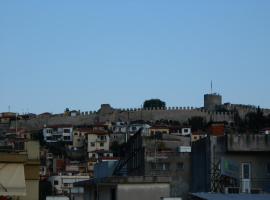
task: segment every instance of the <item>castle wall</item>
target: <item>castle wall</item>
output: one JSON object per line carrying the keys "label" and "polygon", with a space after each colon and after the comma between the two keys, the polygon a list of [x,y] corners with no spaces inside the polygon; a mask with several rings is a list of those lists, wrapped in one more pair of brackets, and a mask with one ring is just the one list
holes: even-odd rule
{"label": "castle wall", "polygon": [[112,113],[99,115],[99,120],[101,121],[105,121],[107,120],[115,122],[116,121],[134,121],[138,120],[151,121],[155,121],[163,119],[168,120],[173,120],[183,122],[187,121],[190,117],[198,116],[202,117],[206,119],[206,121],[210,121],[211,119],[215,121],[232,121],[233,117],[233,115],[232,114],[216,112],[210,112],[205,110],[199,109],[190,108],[186,107],[188,108],[176,108],[154,109],[132,109],[114,110]]}
{"label": "castle wall", "polygon": [[[233,122],[233,116],[232,112],[218,112],[208,111],[204,109],[199,108],[185,107],[173,107],[153,109],[143,109],[139,108],[131,109],[115,109],[108,106],[110,105],[106,105],[105,108],[103,107],[96,112],[82,112],[77,116],[61,116],[43,117],[39,117],[29,120],[22,120],[18,121],[18,127],[42,128],[46,125],[68,124],[77,125],[89,125],[95,122],[104,122],[108,121],[112,122],[123,121],[135,121],[137,120],[152,121],[152,122],[163,119],[164,120],[173,120],[183,122],[187,121],[189,118],[197,116],[203,117],[208,123],[210,120],[219,122],[220,121]],[[256,108],[252,109],[243,107],[236,107],[239,113],[242,118],[249,112],[256,112]],[[265,115],[270,114],[270,109],[263,109]],[[15,128],[15,122],[12,122],[12,127]]]}
{"label": "castle wall", "polygon": [[[88,125],[93,124],[96,118],[96,114],[92,113],[94,114],[85,115],[81,115],[73,117],[69,116],[61,116],[43,117],[39,117],[28,120],[18,120],[17,123],[17,127],[20,128],[38,129],[42,129],[44,126],[45,125],[49,126],[54,125],[65,124],[70,125]],[[16,126],[16,122],[14,121],[12,121],[11,126],[11,128],[15,128]]]}

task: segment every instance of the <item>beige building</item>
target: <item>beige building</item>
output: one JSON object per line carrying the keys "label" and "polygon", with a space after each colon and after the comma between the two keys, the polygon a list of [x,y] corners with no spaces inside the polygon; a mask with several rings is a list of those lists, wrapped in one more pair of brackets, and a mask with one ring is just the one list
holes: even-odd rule
{"label": "beige building", "polygon": [[0,196],[6,196],[11,197],[15,200],[37,200],[39,197],[39,172],[40,168],[39,149],[39,145],[38,141],[25,141],[25,151],[19,152],[9,152],[11,153],[3,152],[0,153]]}
{"label": "beige building", "polygon": [[77,128],[73,130],[73,147],[79,148],[84,146],[85,142],[87,138],[88,132],[91,132],[91,129],[89,128]]}
{"label": "beige building", "polygon": [[110,140],[109,133],[107,131],[99,130],[94,130],[89,133],[88,134],[88,142],[87,140],[88,148],[87,146],[88,153],[98,150],[103,150],[108,151],[109,149],[109,144]]}

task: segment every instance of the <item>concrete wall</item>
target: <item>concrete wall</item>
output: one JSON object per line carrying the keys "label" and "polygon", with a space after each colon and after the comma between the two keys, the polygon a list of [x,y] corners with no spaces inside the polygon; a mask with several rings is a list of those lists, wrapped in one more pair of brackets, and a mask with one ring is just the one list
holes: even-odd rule
{"label": "concrete wall", "polygon": [[98,200],[111,200],[111,191],[112,187],[115,187],[113,186],[100,186],[98,190],[99,191],[98,195],[99,193],[99,197]]}
{"label": "concrete wall", "polygon": [[160,200],[161,197],[169,197],[170,193],[170,185],[167,183],[150,183],[146,184],[119,184],[117,188],[117,200]]}
{"label": "concrete wall", "polygon": [[26,147],[27,155],[29,160],[39,160],[40,158],[40,145],[38,141],[27,141],[26,143]]}
{"label": "concrete wall", "polygon": [[245,134],[240,135],[232,134],[231,135],[227,135],[227,150],[230,151],[244,151],[251,152],[249,151],[257,152],[261,152],[270,151],[270,135],[262,135],[256,134],[258,135],[252,134]]}
{"label": "concrete wall", "polygon": [[[238,186],[241,187],[241,180],[242,176],[241,169],[241,163],[251,163],[251,188],[255,188],[264,190],[269,192],[270,188],[270,175],[267,171],[267,167],[270,163],[269,150],[265,151],[253,151],[251,148],[251,151],[242,151],[240,145],[236,148],[241,150],[239,151],[228,151],[227,146],[227,142],[226,137],[218,137],[212,136],[198,141],[193,144],[192,149],[192,192],[210,192],[210,180],[211,176],[214,172],[213,166],[218,164],[222,158],[233,161],[238,164],[240,169]],[[256,139],[252,142],[256,144]],[[245,136],[242,137],[245,138]]]}
{"label": "concrete wall", "polygon": [[239,153],[235,154],[229,153],[224,156],[225,159],[227,159],[235,161],[239,164],[240,168],[240,172],[239,176],[240,180],[240,187],[241,185],[242,174],[241,171],[241,164],[244,163],[250,163],[251,167],[251,188],[262,189],[263,191],[270,192],[270,175],[267,171],[267,166],[270,162],[270,158],[268,154],[264,153],[259,154],[255,153],[247,154]]}
{"label": "concrete wall", "polygon": [[21,195],[20,200],[38,200],[39,198],[39,180],[26,180],[26,196],[22,196]]}

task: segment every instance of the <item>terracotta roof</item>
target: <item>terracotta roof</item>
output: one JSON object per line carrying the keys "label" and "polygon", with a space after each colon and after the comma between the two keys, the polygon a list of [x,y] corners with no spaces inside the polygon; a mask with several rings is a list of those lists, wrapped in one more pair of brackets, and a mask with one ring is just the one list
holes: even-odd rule
{"label": "terracotta roof", "polygon": [[87,134],[91,134],[100,135],[109,135],[109,132],[102,130],[92,130],[88,132],[87,133]]}
{"label": "terracotta roof", "polygon": [[169,129],[169,127],[164,125],[155,125],[150,128],[151,129]]}
{"label": "terracotta roof", "polygon": [[92,128],[75,128],[74,131],[85,132],[91,132],[92,130]]}

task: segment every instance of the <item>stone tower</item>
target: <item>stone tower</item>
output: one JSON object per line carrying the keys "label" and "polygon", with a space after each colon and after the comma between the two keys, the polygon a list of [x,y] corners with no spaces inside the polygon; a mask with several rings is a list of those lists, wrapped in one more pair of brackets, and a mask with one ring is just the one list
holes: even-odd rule
{"label": "stone tower", "polygon": [[204,97],[204,108],[207,110],[211,111],[215,111],[218,106],[222,105],[222,96],[216,93],[212,93],[210,94],[205,94]]}

